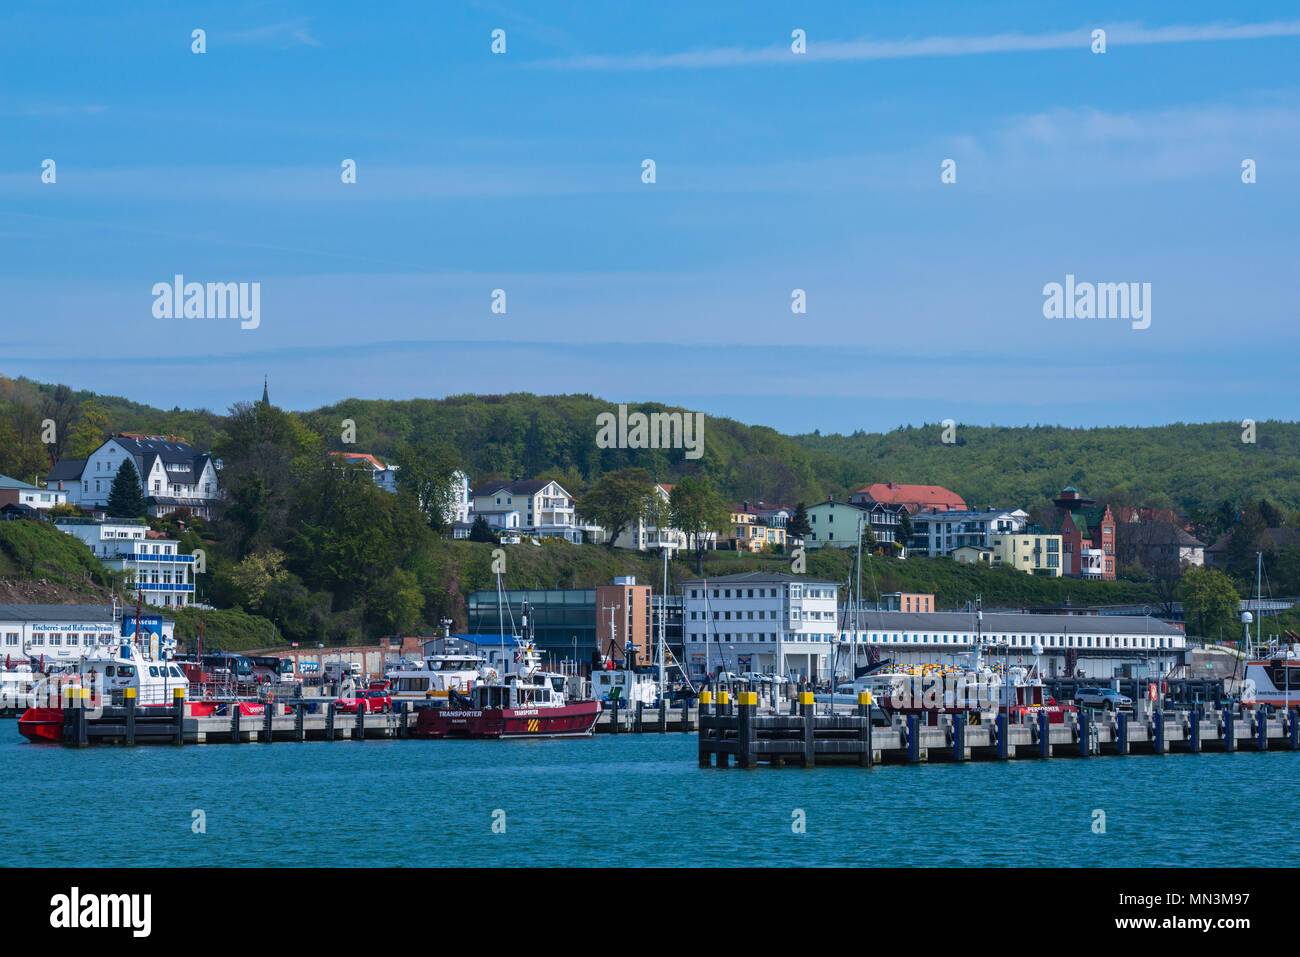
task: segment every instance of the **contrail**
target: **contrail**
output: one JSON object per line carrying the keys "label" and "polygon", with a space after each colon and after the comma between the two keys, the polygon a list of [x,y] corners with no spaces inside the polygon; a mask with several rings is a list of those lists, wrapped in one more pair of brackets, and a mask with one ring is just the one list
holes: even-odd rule
{"label": "contrail", "polygon": [[[809,37],[806,54],[793,54],[788,43],[753,49],[733,47],[694,50],[668,54],[586,55],[533,62],[530,66],[562,70],[612,70],[635,71],[716,68],[797,63],[804,60],[824,62],[864,61],[986,54],[1089,49],[1093,26],[1069,31],[1041,34],[1003,33],[985,36],[938,36],[915,39],[836,41],[819,41]],[[1097,26],[1106,32],[1107,45],[1126,46],[1290,37],[1300,35],[1300,19],[1250,24],[1228,24],[1180,25],[1150,28],[1132,23]]]}

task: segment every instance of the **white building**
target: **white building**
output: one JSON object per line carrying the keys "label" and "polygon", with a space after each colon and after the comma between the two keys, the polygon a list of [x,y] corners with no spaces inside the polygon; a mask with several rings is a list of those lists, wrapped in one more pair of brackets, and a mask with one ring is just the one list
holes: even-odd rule
{"label": "white building", "polygon": [[142,592],[146,602],[156,606],[181,608],[193,603],[195,588],[192,575],[194,556],[180,553],[177,541],[156,536],[141,520],[110,519],[100,522],[84,518],[58,518],[54,523],[58,529],[83,541],[107,568],[130,571],[135,586]]}
{"label": "white building", "polygon": [[573,499],[556,481],[520,480],[512,482],[493,481],[485,483],[472,492],[472,516],[482,515],[494,530],[513,529],[524,537],[545,538],[560,538],[575,543],[583,542],[584,527],[577,523]]}
{"label": "white building", "polygon": [[993,548],[993,535],[1019,532],[1028,523],[1029,515],[1022,509],[1002,510],[990,509],[980,510],[922,512],[911,516],[913,532],[910,547],[912,554],[932,557],[951,556],[955,549],[965,546],[980,548]]}
{"label": "white building", "polygon": [[827,677],[838,638],[837,615],[838,587],[835,583],[783,573],[751,572],[683,583],[683,645],[692,676],[703,676],[707,656],[709,674],[753,672],[813,678]]}
{"label": "white building", "polygon": [[333,451],[328,453],[329,456],[352,465],[362,466],[368,469],[376,485],[391,493],[397,493],[397,476],[398,466],[384,462],[372,454],[355,452],[339,452]]}
{"label": "white building", "polygon": [[8,476],[0,475],[0,506],[11,504],[37,510],[49,510],[55,506],[67,503],[67,492],[49,489],[29,484]]}
{"label": "white building", "polygon": [[[46,666],[72,663],[99,644],[121,635],[134,633],[134,609],[115,609],[110,605],[0,604],[0,661],[7,655],[12,662],[26,658],[39,662],[43,659]],[[141,629],[159,634],[163,640],[174,638],[174,622],[166,618],[141,615]]]}
{"label": "white building", "polygon": [[219,495],[218,471],[220,463],[177,437],[143,435],[124,433],[114,435],[85,459],[64,459],[57,463],[46,479],[50,489],[66,492],[68,502],[88,510],[101,510],[106,507],[113,482],[123,462],[129,458],[133,461],[150,515],[165,515],[185,507],[195,514],[206,518]]}
{"label": "white building", "polygon": [[[1187,649],[1185,632],[1173,625],[1151,617],[1135,616],[984,613],[981,621],[973,612],[943,612],[923,613],[865,611],[846,620],[858,628],[859,664],[865,664],[872,648],[876,659],[902,664],[968,664],[976,648],[983,646],[986,663],[1039,664],[1044,677],[1071,677],[1082,671],[1085,678],[1142,677],[1182,661]],[[844,671],[852,654],[846,654],[839,667]],[[1037,647],[1043,651],[1040,659],[1033,654]]]}

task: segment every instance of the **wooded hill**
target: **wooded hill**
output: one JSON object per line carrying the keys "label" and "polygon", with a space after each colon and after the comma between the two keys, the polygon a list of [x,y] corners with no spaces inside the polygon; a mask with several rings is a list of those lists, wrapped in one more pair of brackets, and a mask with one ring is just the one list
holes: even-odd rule
{"label": "wooded hill", "polygon": [[[885,433],[783,435],[770,428],[712,416],[706,419],[703,457],[688,461],[680,449],[603,449],[596,447],[597,416],[617,407],[590,395],[539,396],[519,393],[410,400],[346,400],[299,415],[304,424],[321,436],[326,449],[371,452],[385,458],[404,442],[444,443],[453,449],[472,478],[557,477],[576,495],[603,473],[633,466],[644,468],[659,481],[675,482],[688,475],[707,475],[729,499],[793,504],[843,496],[877,480],[945,485],[973,506],[1034,507],[1071,484],[1101,503],[1173,507],[1184,513],[1265,498],[1289,513],[1300,508],[1300,422],[1258,422],[1254,443],[1243,442],[1241,423],[1178,424],[1142,428],[982,427],[957,425],[955,444],[943,444],[941,425],[904,427]],[[200,448],[212,448],[220,437],[224,416],[209,410],[156,409],[121,397],[100,395],[56,386],[0,377],[0,472],[30,479],[50,451],[39,443],[39,422],[46,417],[68,423],[68,434],[84,419],[79,448],[61,447],[61,455],[79,453],[98,436],[127,431],[181,435]],[[658,404],[629,405],[629,412],[673,411]],[[343,443],[344,420],[355,422],[355,443]]]}

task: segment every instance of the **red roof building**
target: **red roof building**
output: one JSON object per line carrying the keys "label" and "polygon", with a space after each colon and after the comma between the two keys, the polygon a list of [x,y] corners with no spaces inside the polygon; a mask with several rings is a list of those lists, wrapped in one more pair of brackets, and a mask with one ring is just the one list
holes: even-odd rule
{"label": "red roof building", "polygon": [[891,482],[873,484],[859,490],[850,496],[851,503],[902,505],[911,513],[926,511],[967,511],[967,505],[959,495],[943,487],[934,485],[910,485]]}

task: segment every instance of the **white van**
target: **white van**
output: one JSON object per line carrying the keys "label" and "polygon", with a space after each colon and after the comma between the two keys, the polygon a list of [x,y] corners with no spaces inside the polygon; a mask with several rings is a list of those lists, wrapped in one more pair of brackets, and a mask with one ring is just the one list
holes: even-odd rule
{"label": "white van", "polygon": [[326,681],[335,681],[345,675],[355,678],[360,678],[362,674],[360,664],[356,662],[330,661],[324,664],[322,674]]}

